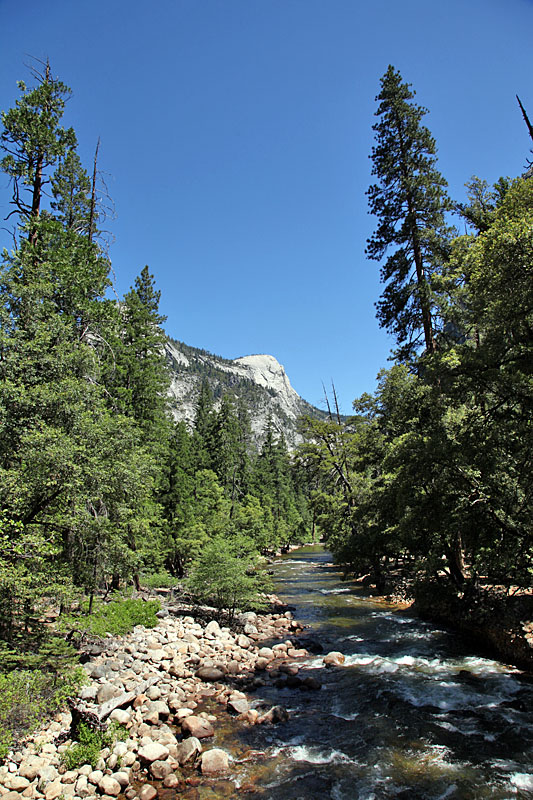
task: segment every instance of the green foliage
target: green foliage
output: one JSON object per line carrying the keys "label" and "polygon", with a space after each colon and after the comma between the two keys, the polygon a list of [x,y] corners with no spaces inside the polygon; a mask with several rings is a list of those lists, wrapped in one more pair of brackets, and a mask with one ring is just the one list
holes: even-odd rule
{"label": "green foliage", "polygon": [[268,579],[256,570],[257,559],[258,555],[251,540],[241,535],[235,535],[226,539],[216,535],[207,543],[202,552],[193,563],[187,585],[198,601],[212,604],[221,611],[225,609],[232,618],[237,609],[253,608],[258,609],[265,605],[260,594],[268,590]]}
{"label": "green foliage", "polygon": [[66,698],[75,696],[86,677],[81,667],[76,667],[55,674],[38,670],[13,670],[6,674],[0,673],[0,759],[4,758],[11,746],[37,728],[47,716],[51,715],[65,704]]}
{"label": "green foliage", "polygon": [[141,574],[140,579],[141,585],[149,589],[164,588],[171,588],[176,587],[179,583],[178,578],[170,574],[165,570],[147,574]]}
{"label": "green foliage", "polygon": [[427,110],[414,103],[414,94],[407,83],[403,83],[399,72],[390,65],[382,79],[376,114],[380,119],[373,127],[376,134],[376,143],[372,150],[373,172],[378,182],[368,189],[370,210],[377,218],[379,225],[367,244],[367,253],[370,259],[381,261],[393,246],[394,250],[387,258],[381,270],[381,279],[386,285],[377,306],[377,315],[381,325],[395,335],[399,347],[398,356],[404,360],[414,354],[422,339],[429,353],[435,350],[435,299],[431,283],[432,273],[440,267],[447,258],[450,230],[446,227],[444,213],[452,207],[445,190],[446,182],[436,167],[436,144],[428,129],[421,122]]}
{"label": "green foliage", "polygon": [[78,769],[87,763],[95,769],[100,756],[100,752],[105,748],[112,748],[117,741],[127,739],[127,730],[112,721],[105,731],[90,728],[82,722],[79,726],[78,735],[78,741],[65,750],[61,757],[62,762],[68,770]]}
{"label": "green foliage", "polygon": [[88,613],[88,604],[84,604],[81,614],[66,616],[62,623],[64,627],[90,633],[97,636],[104,636],[109,633],[115,635],[123,635],[131,631],[137,625],[142,625],[148,627],[154,627],[158,622],[156,614],[160,609],[160,604],[158,600],[145,601],[141,599],[117,597],[108,602],[96,602],[91,613]]}

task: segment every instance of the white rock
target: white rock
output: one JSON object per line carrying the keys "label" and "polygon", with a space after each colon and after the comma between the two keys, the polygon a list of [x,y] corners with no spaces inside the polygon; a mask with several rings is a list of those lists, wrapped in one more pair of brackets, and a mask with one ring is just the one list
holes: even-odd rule
{"label": "white rock", "polygon": [[150,763],[159,760],[165,760],[169,755],[169,751],[167,747],[156,742],[150,742],[139,749],[138,754],[141,759]]}

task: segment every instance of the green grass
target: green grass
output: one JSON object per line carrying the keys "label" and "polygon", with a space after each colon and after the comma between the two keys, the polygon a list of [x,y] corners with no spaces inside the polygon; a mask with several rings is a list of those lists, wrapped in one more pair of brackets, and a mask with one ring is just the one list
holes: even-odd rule
{"label": "green grass", "polygon": [[123,635],[130,632],[137,625],[142,625],[148,627],[154,627],[159,621],[155,614],[160,610],[160,601],[146,601],[139,599],[116,597],[108,602],[96,602],[91,615],[87,614],[88,604],[83,604],[82,613],[65,617],[62,621],[62,626],[73,628],[79,631],[103,637],[108,633],[114,635]]}
{"label": "green grass", "polygon": [[100,756],[100,752],[107,747],[112,748],[117,740],[125,740],[128,736],[126,729],[122,726],[112,722],[105,731],[94,730],[82,723],[79,725],[79,741],[75,743],[64,752],[61,757],[62,763],[66,766],[67,770],[77,769],[86,764],[90,764],[95,769]]}
{"label": "green grass", "polygon": [[156,573],[146,574],[141,576],[141,584],[147,588],[151,589],[162,588],[172,588],[178,586],[180,581],[174,576],[172,576],[164,570]]}

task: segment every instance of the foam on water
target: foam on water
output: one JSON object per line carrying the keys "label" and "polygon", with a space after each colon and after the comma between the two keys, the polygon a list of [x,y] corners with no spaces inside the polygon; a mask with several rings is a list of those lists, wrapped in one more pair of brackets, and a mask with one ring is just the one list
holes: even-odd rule
{"label": "foam on water", "polygon": [[527,773],[514,773],[510,779],[510,784],[517,789],[524,791],[533,791],[533,774]]}
{"label": "foam on water", "polygon": [[304,762],[316,765],[338,763],[348,763],[356,764],[357,762],[350,758],[344,753],[335,749],[325,749],[318,746],[298,744],[281,745],[272,751],[271,755],[275,757],[279,755],[289,758],[293,761],[298,762]]}

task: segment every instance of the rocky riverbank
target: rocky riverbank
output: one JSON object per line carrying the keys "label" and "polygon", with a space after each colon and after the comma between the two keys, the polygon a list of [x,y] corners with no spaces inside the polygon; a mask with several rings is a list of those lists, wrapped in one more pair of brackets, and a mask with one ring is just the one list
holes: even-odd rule
{"label": "rocky riverbank", "polygon": [[[160,621],[156,628],[137,627],[124,637],[111,637],[89,648],[84,668],[89,679],[70,711],[64,712],[9,757],[0,769],[0,795],[3,800],[60,800],[82,800],[92,796],[108,800],[124,795],[127,800],[152,800],[167,789],[184,792],[183,797],[195,797],[195,787],[221,776],[231,778],[231,754],[212,744],[217,726],[231,724],[230,715],[241,725],[274,724],[288,715],[280,705],[260,710],[252,707],[246,691],[268,681],[309,690],[321,688],[314,677],[298,678],[298,660],[309,654],[294,641],[304,628],[281,605],[267,614],[244,613],[239,616],[237,629],[225,628],[203,611],[202,618],[191,609],[168,604],[159,613]],[[75,739],[79,720],[96,725],[113,720],[124,732],[122,740],[102,750],[94,767],[87,763],[68,770],[64,758]]]}

